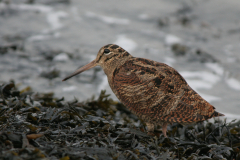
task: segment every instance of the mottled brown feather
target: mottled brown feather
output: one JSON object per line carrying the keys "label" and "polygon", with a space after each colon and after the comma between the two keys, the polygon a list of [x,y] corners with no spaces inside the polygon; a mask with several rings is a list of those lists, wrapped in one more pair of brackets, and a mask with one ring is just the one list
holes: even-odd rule
{"label": "mottled brown feather", "polygon": [[[187,124],[200,121],[203,121],[212,117],[223,116],[223,114],[216,112],[214,107],[205,100],[189,86],[183,77],[173,68],[163,63],[160,63],[152,60],[141,58],[137,58],[132,56],[126,51],[117,45],[115,44],[109,44],[104,46],[100,49],[96,59],[92,62],[89,68],[99,65],[102,67],[108,78],[109,84],[111,88],[120,101],[131,111],[137,115],[140,118],[145,121],[148,127],[148,131],[150,132],[154,130],[154,125],[162,125],[163,133],[166,138],[167,124],[170,123],[177,122],[183,124]],[[65,80],[73,76],[86,70],[86,66],[64,79]],[[105,52],[107,48],[107,54]]]}
{"label": "mottled brown feather", "polygon": [[[107,77],[111,77],[110,84],[113,91],[123,104],[142,119],[151,122],[170,122],[168,123],[176,122],[184,124],[185,123],[190,123],[205,120],[216,116],[220,116],[223,114],[215,114],[215,108],[205,100],[189,86],[183,77],[173,68],[165,64],[142,58],[136,58],[131,56],[122,64],[115,68],[111,75]],[[103,48],[117,49],[120,54],[127,51],[116,45],[107,45]]]}
{"label": "mottled brown feather", "polygon": [[202,121],[206,119],[211,118],[214,112],[214,107],[206,101],[189,86],[181,75],[174,69],[168,65],[150,60],[140,58],[136,58],[132,57],[122,65],[115,69],[114,75],[112,77],[113,85],[115,93],[122,103],[138,116],[147,121],[153,122],[157,122],[159,121],[173,123],[171,122],[185,123],[189,123],[193,122]]}

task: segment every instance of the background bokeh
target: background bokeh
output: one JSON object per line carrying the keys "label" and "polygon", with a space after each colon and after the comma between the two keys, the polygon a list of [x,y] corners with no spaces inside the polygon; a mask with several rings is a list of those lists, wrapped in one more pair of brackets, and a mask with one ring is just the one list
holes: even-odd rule
{"label": "background bokeh", "polygon": [[94,59],[101,46],[111,43],[116,43],[128,51],[134,56],[147,58],[168,64],[178,70],[193,88],[203,97],[216,107],[218,111],[225,114],[229,119],[240,118],[240,37],[240,0],[234,0],[159,0],[155,1],[135,0],[124,0],[120,1],[112,0],[89,0],[85,1],[81,0],[0,0],[0,84],[13,79],[20,89],[30,86],[36,92],[54,92],[57,97],[65,97],[68,101],[75,97],[80,100],[85,100],[93,95],[98,95],[103,88],[116,99],[108,85],[107,79],[101,68],[92,69],[65,82],[61,81],[65,76]]}

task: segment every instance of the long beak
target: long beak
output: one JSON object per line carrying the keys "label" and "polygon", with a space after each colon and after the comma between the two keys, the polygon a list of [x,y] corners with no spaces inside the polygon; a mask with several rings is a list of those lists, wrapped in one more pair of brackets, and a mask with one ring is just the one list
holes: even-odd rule
{"label": "long beak", "polygon": [[93,60],[93,61],[82,67],[78,69],[73,73],[68,76],[61,81],[65,81],[70,78],[85,71],[94,67],[98,65],[97,64],[95,60]]}

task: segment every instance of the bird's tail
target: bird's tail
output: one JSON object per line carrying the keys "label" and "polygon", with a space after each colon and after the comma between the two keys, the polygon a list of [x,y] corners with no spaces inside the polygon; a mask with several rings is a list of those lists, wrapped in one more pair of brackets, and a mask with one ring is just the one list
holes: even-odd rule
{"label": "bird's tail", "polygon": [[216,111],[214,111],[211,117],[214,117],[225,116],[225,115]]}

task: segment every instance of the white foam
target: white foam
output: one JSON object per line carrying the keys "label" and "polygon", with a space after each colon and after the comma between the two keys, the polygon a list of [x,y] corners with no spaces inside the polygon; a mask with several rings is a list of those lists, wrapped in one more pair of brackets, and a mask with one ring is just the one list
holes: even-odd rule
{"label": "white foam", "polygon": [[231,56],[229,55],[233,55],[232,48],[233,50],[233,45],[231,44],[226,45],[224,47],[224,52],[227,54],[225,55]]}
{"label": "white foam", "polygon": [[9,7],[13,9],[23,10],[28,11],[36,11],[44,13],[51,12],[53,10],[52,7],[47,6],[38,4],[31,5],[27,4],[11,4],[7,5],[2,3],[1,5],[1,9],[3,7]]}
{"label": "white foam", "polygon": [[187,83],[188,81],[189,86],[195,90],[200,89],[211,89],[212,88],[212,84],[211,84],[208,82],[200,80],[196,80],[186,79]]}
{"label": "white foam", "polygon": [[125,35],[119,35],[118,34],[117,39],[114,43],[120,46],[129,52],[133,51],[137,46],[137,43],[131,39],[126,37]]}
{"label": "white foam", "polygon": [[89,55],[88,57],[90,61],[94,61],[92,60],[96,59],[96,55]]}
{"label": "white foam", "polygon": [[47,15],[47,18],[48,22],[50,25],[52,30],[56,30],[62,28],[63,26],[63,25],[60,21],[61,18],[64,18],[68,16],[69,15],[65,12],[61,11],[57,11],[53,12],[49,12]]}
{"label": "white foam", "polygon": [[226,118],[228,119],[226,120],[232,119],[230,120],[236,119],[240,119],[240,115],[238,114],[224,113],[225,117]]}
{"label": "white foam", "polygon": [[65,92],[70,92],[77,89],[77,87],[75,86],[68,86],[70,87],[65,87],[61,89]]}
{"label": "white foam", "polygon": [[62,24],[60,22],[60,18],[66,17],[68,14],[66,12],[60,11],[54,11],[53,8],[52,8],[48,6],[36,4],[35,5],[21,4],[18,5],[12,4],[9,6],[11,7],[22,10],[32,11],[36,11],[40,12],[45,13],[47,14],[47,18],[48,22],[51,26],[52,29],[58,29],[62,27]]}
{"label": "white foam", "polygon": [[240,90],[240,82],[236,79],[234,78],[230,78],[225,80],[228,86],[233,89],[236,90]]}
{"label": "white foam", "polygon": [[198,91],[197,91],[199,95],[209,102],[218,101],[222,99],[219,97],[214,96],[206,94],[201,93]]}
{"label": "white foam", "polygon": [[146,14],[140,14],[138,17],[139,19],[144,20],[148,19],[150,17]]}
{"label": "white foam", "polygon": [[202,71],[195,72],[187,71],[182,71],[181,74],[186,80],[191,88],[192,88],[198,92],[202,97],[208,101],[209,102],[222,100],[220,99],[222,98],[206,94],[199,93],[198,89],[211,89],[215,83],[216,84],[221,79],[219,75],[214,74],[210,72]]}
{"label": "white foam", "polygon": [[31,36],[26,40],[31,41],[40,41],[52,38],[56,38],[60,37],[60,33],[59,32],[55,32],[53,35],[43,34],[35,35]]}
{"label": "white foam", "polygon": [[124,19],[116,18],[105,16],[99,16],[100,19],[105,22],[111,24],[124,24],[125,25],[130,23],[131,22],[127,19]]}
{"label": "white foam", "polygon": [[130,20],[128,19],[118,18],[106,16],[101,15],[93,13],[94,12],[87,12],[85,15],[88,17],[92,18],[96,18],[106,23],[111,24],[119,24],[126,25],[130,23]]}
{"label": "white foam", "polygon": [[224,51],[227,56],[226,58],[226,62],[231,63],[237,62],[237,58],[234,56],[233,49],[233,45],[231,44],[227,44],[229,45],[226,45],[223,47]]}
{"label": "white foam", "polygon": [[169,34],[167,35],[166,35],[165,39],[165,43],[168,45],[172,45],[178,43],[180,43],[182,40],[178,37],[174,35]]}
{"label": "white foam", "polygon": [[54,61],[65,62],[63,61],[68,61],[69,59],[68,55],[65,53],[61,53],[57,55],[53,58]]}
{"label": "white foam", "polygon": [[237,61],[238,60],[234,57],[227,57],[226,60],[226,62],[231,63],[236,63]]}
{"label": "white foam", "polygon": [[168,57],[164,57],[164,63],[165,63],[170,66],[174,65],[172,64],[175,63],[176,60],[174,58]]}
{"label": "white foam", "polygon": [[184,78],[189,79],[194,78],[201,79],[202,81],[211,82],[209,83],[214,84],[216,83],[221,79],[219,75],[214,74],[210,72],[204,71],[197,71],[191,72],[193,71],[182,71],[181,74]]}
{"label": "white foam", "polygon": [[34,35],[30,37],[26,40],[31,41],[40,41],[45,40],[51,38],[51,36],[47,35]]}
{"label": "white foam", "polygon": [[[50,26],[50,29],[45,29],[47,30],[42,31],[42,34],[33,36],[28,38],[28,40],[33,41],[38,40],[44,40],[53,37],[57,37],[58,35],[54,34],[56,33],[52,34],[51,32],[59,29],[63,27],[63,25],[60,20],[60,19],[68,16],[68,14],[66,12],[62,11],[56,11],[51,7],[45,5],[33,4],[35,5],[23,4],[10,4],[8,5],[2,4],[1,3],[0,8],[6,7],[4,8],[9,7],[17,10],[41,12],[46,14],[47,23],[48,22]],[[43,34],[48,34],[51,33],[52,35],[45,35]]]}
{"label": "white foam", "polygon": [[99,86],[97,90],[100,94],[101,90],[105,90],[108,85],[108,80],[107,76],[104,75],[102,81],[99,85]]}
{"label": "white foam", "polygon": [[146,47],[147,53],[152,54],[158,56],[159,56],[160,51],[157,49],[149,47]]}
{"label": "white foam", "polygon": [[74,19],[74,20],[79,21],[83,19],[79,16],[78,8],[74,6],[75,7],[71,7],[71,12]]}
{"label": "white foam", "polygon": [[96,14],[92,12],[87,12],[84,14],[88,17],[92,18],[96,17]]}
{"label": "white foam", "polygon": [[30,57],[30,60],[36,62],[43,61],[44,59],[45,58],[38,56],[34,56],[36,57]]}
{"label": "white foam", "polygon": [[222,67],[217,63],[205,63],[205,65],[219,75],[223,75],[224,71],[223,67]]}

